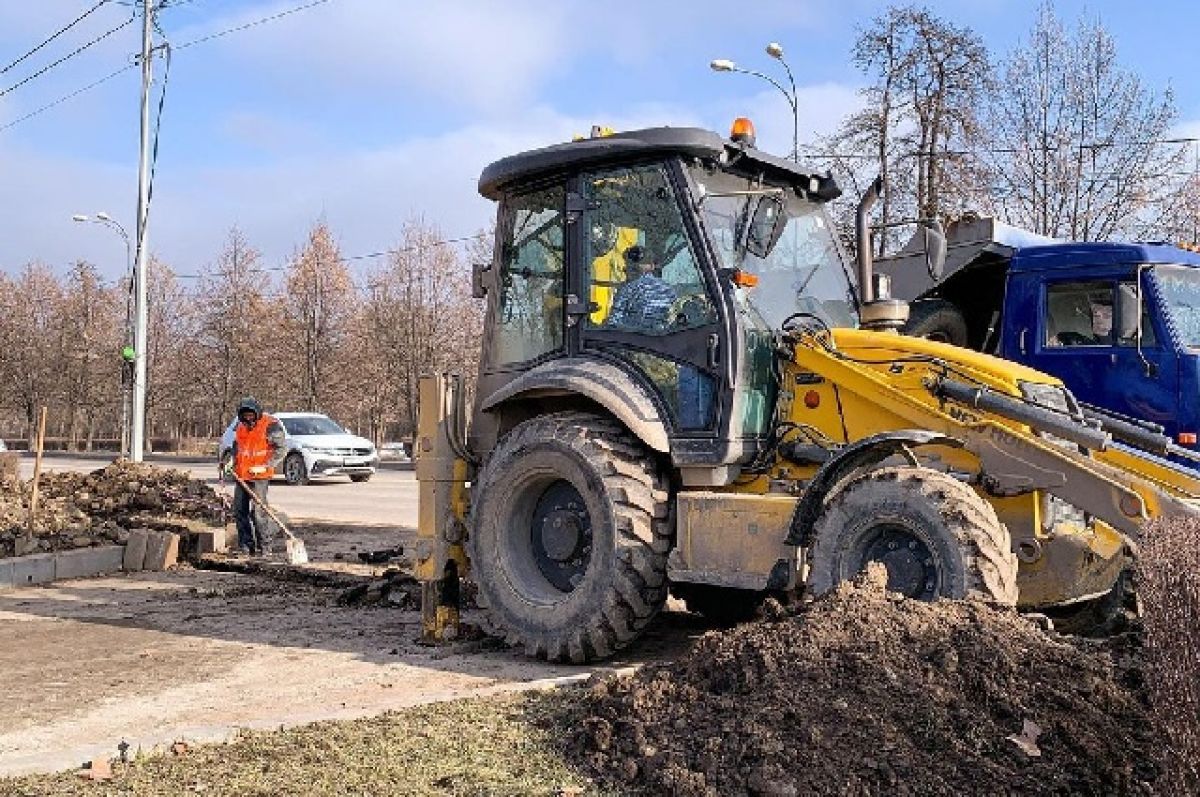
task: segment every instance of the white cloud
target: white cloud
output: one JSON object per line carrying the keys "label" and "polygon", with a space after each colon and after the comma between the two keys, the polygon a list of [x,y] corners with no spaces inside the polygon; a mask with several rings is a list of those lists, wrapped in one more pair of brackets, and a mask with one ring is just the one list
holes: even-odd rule
{"label": "white cloud", "polygon": [[[571,29],[563,5],[466,0],[450,3],[398,3],[393,0],[343,0],[335,5],[314,8],[256,28],[253,36],[230,36],[207,45],[219,50],[221,60],[292,81],[291,90],[304,91],[298,80],[326,91],[329,86],[354,95],[373,95],[375,103],[412,102],[412,96],[434,96],[478,111],[503,109],[530,98],[572,49]],[[295,5],[291,2],[257,6],[231,17],[207,21],[204,26],[174,31],[171,38],[181,42],[205,33],[251,22]]]}

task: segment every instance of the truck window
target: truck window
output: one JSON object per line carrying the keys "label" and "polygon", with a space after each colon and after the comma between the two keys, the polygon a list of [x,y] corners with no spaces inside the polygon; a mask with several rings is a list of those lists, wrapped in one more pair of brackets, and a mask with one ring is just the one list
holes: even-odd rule
{"label": "truck window", "polygon": [[1046,323],[1044,345],[1051,348],[1090,346],[1111,346],[1114,342],[1114,292],[1112,282],[1085,282],[1061,283],[1046,286]]}

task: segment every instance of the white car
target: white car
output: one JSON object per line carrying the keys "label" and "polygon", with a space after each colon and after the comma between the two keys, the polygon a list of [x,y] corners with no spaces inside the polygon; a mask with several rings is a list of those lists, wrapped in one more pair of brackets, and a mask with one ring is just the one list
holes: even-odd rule
{"label": "white car", "polygon": [[[270,414],[280,421],[286,433],[288,453],[281,467],[281,474],[288,484],[305,484],[311,479],[345,475],[355,482],[366,482],[375,472],[379,457],[375,447],[371,441],[351,433],[323,414],[309,413],[279,412]],[[231,455],[238,421],[236,417],[223,433],[220,446],[220,461],[223,465]]]}

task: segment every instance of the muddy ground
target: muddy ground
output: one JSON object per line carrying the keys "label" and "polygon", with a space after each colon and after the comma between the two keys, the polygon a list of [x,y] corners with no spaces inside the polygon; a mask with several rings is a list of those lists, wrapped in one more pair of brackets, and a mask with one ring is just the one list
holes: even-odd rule
{"label": "muddy ground", "polygon": [[1096,643],[1048,633],[1018,613],[965,602],[924,603],[885,593],[886,573],[879,565],[877,574],[790,613],[777,606],[772,619],[705,636],[687,654],[669,665],[650,665],[635,674],[597,684],[590,693],[572,757],[614,788],[682,795],[797,795],[1151,794],[1156,777],[1154,740],[1140,674],[1120,639]]}
{"label": "muddy ground", "polygon": [[[60,769],[97,755],[114,756],[121,741],[147,749],[179,739],[210,740],[227,738],[237,727],[274,728],[319,720],[358,717],[427,702],[500,692],[548,679],[585,676],[594,670],[536,662],[476,640],[441,649],[418,645],[419,615],[413,608],[338,605],[339,589],[245,573],[180,568],[169,572],[127,574],[0,592],[0,668],[8,688],[0,691],[0,774]],[[385,526],[352,526],[340,524],[299,524],[316,569],[362,577],[384,570],[358,563],[357,552],[402,546],[411,541],[410,530]],[[636,651],[638,662],[677,655],[705,628],[693,615],[667,612]],[[631,664],[628,657],[605,663],[605,672]]]}

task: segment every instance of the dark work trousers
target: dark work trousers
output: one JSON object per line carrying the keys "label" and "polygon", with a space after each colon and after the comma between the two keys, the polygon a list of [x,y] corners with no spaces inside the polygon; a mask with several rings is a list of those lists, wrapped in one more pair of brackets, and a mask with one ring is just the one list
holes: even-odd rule
{"label": "dark work trousers", "polygon": [[[239,548],[246,550],[253,554],[265,553],[270,541],[270,533],[269,518],[259,505],[253,501],[241,484],[236,484],[234,493],[233,508],[237,527]],[[245,481],[261,500],[266,501],[269,480]]]}

